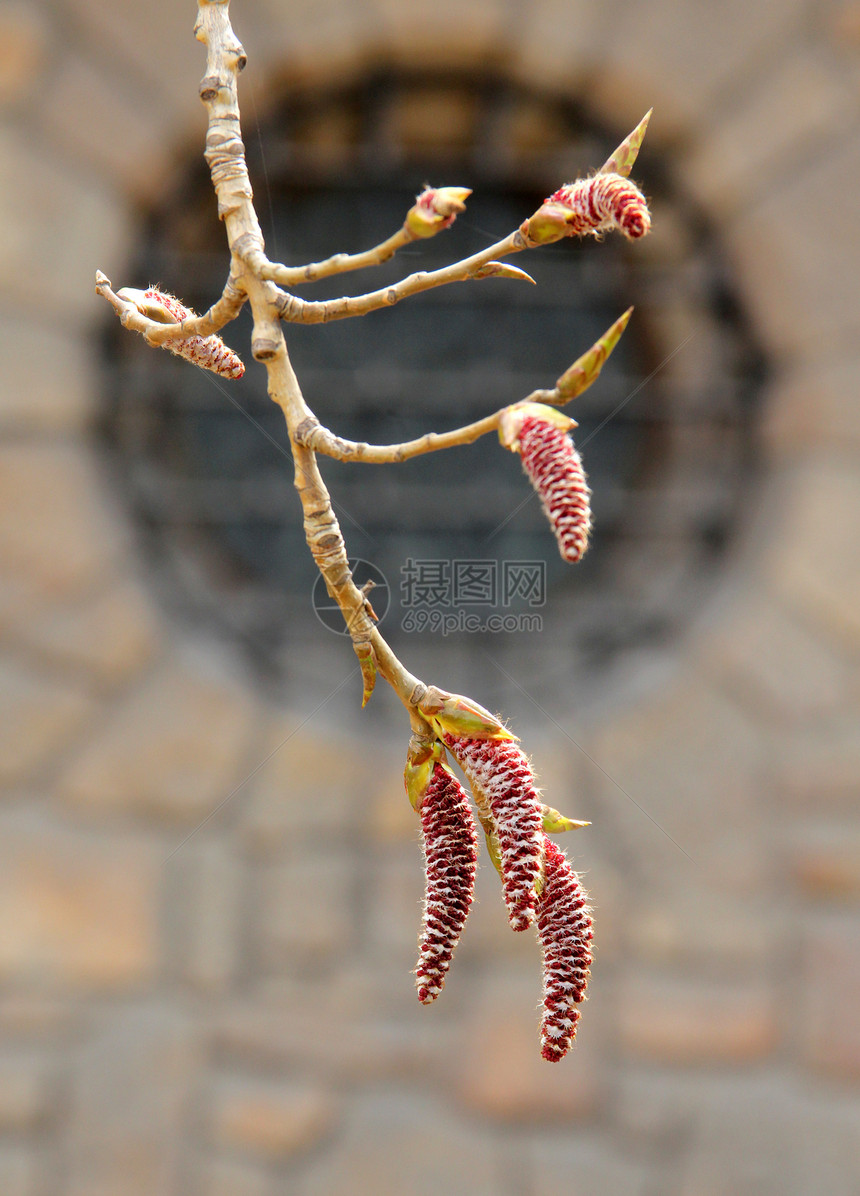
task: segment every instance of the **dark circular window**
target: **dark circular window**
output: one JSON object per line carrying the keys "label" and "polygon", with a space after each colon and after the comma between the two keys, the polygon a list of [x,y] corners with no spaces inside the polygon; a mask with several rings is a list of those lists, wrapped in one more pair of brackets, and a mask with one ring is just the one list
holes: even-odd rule
{"label": "dark circular window", "polygon": [[[637,312],[598,383],[570,408],[593,491],[593,546],[575,569],[563,563],[517,460],[493,439],[396,466],[347,465],[321,458],[351,556],[370,562],[387,577],[391,601],[383,629],[415,672],[467,690],[470,668],[485,653],[543,693],[588,679],[588,691],[627,653],[663,646],[704,596],[736,524],[752,473],[755,402],[764,367],[738,310],[720,250],[704,219],[673,184],[671,169],[647,144],[634,173],[652,202],[654,233],[631,247],[619,237],[564,243],[514,258],[539,284],[493,280],[440,288],[364,318],[286,330],[290,352],[310,405],[335,433],[356,439],[390,443],[467,422],[552,382],[632,302]],[[600,165],[627,130],[607,129],[581,106],[486,78],[381,74],[345,89],[290,95],[255,126],[246,107],[244,140],[269,256],[293,264],[368,247],[394,232],[424,182],[472,186],[468,210],[448,232],[406,249],[385,266],[302,288],[306,298],[359,292],[479,250],[517,226],[553,188]],[[105,438],[164,594],[176,613],[239,644],[260,674],[275,684],[296,679],[304,666],[296,644],[335,639],[315,621],[311,597],[316,574],[305,546],[282,415],[266,397],[264,370],[251,362],[241,383],[224,383],[111,326],[107,346],[110,386],[104,422]],[[133,285],[157,281],[201,311],[219,294],[228,262],[208,173],[201,167],[185,171],[169,197],[146,220]],[[245,314],[225,337],[249,361],[250,324]]]}

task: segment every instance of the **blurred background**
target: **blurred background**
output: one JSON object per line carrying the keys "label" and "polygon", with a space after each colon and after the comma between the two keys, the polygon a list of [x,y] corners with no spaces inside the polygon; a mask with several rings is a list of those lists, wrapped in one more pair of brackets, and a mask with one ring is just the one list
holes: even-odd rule
{"label": "blurred background", "polygon": [[494,873],[483,857],[477,896],[442,999],[421,1009],[412,982],[423,885],[418,829],[400,779],[408,731],[399,703],[381,687],[363,713],[354,656],[318,592],[302,535],[286,437],[242,319],[225,334],[249,365],[238,384],[207,375],[125,333],[92,292],[96,267],[118,287],[158,283],[201,311],[220,294],[228,261],[202,154],[206,114],[196,95],[204,63],[191,0],[0,2],[0,340],[5,368],[0,400],[0,1186],[2,1196],[347,1196],[443,1192],[510,1196],[857,1196],[860,1191],[860,543],[860,419],[856,384],[860,166],[860,4],[833,1],[497,0],[233,0],[232,23],[250,58],[239,88],[249,165],[269,255],[292,264],[367,247],[393,233],[424,182],[474,188],[457,225],[378,270],[303,289],[305,298],[360,292],[477,250],[504,236],[560,184],[597,167],[651,106],[655,111],[635,175],[651,200],[655,231],[642,244],[568,242],[514,259],[539,285],[496,280],[440,289],[363,319],[287,332],[308,402],[338,434],[385,443],[462,424],[549,384],[632,302],[634,318],[603,376],[572,411],[594,494],[594,544],[580,567],[564,567],[515,457],[487,441],[393,468],[322,463],[351,554],[376,581],[382,628],[412,672],[502,712],[523,738],[551,804],[594,825],[565,842],[595,901],[597,955],[576,1048],[558,1067],[539,1059],[540,953],[532,936],[510,934]]}

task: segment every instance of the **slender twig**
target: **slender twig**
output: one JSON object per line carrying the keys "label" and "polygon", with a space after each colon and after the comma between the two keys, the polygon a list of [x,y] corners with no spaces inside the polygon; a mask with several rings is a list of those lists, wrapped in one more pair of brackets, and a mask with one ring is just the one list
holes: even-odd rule
{"label": "slender twig", "polygon": [[196,336],[205,337],[217,332],[237,317],[247,298],[232,275],[227,282],[221,297],[206,313],[176,322],[167,323],[146,317],[130,299],[126,299],[112,291],[110,280],[100,271],[96,273],[96,292],[106,299],[116,311],[123,326],[142,334],[150,345],[158,346]]}
{"label": "slender twig", "polygon": [[399,282],[363,295],[339,298],[323,301],[305,301],[294,295],[284,295],[280,302],[280,314],[286,322],[313,324],[362,315],[394,305],[403,298],[450,283],[496,277],[518,278],[533,281],[525,272],[494,260],[531,247],[519,229],[504,239],[468,258],[431,272],[423,271],[414,273]]}
{"label": "slender twig", "polygon": [[291,267],[265,260],[260,265],[260,277],[288,288],[319,280],[339,274],[379,265],[391,259],[398,250],[415,241],[415,236],[404,226],[380,244],[368,250],[354,254],[338,253],[324,260],[303,266]]}

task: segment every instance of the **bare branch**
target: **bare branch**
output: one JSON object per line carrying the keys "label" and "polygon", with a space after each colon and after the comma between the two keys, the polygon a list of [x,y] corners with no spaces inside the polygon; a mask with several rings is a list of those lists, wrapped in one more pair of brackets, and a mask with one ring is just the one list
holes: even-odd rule
{"label": "bare branch", "polygon": [[379,309],[393,306],[403,298],[450,283],[494,277],[513,277],[534,282],[526,273],[494,260],[530,247],[518,229],[504,239],[468,258],[431,272],[417,272],[391,286],[363,295],[310,303],[292,295],[284,295],[280,302],[280,314],[286,322],[313,324],[367,314]]}
{"label": "bare branch", "polygon": [[284,287],[293,287],[339,274],[379,265],[391,259],[399,249],[411,243],[416,239],[404,226],[383,242],[371,249],[351,255],[343,253],[336,254],[322,261],[292,268],[265,260],[259,271],[261,277]]}
{"label": "bare branch", "polygon": [[[179,322],[164,323],[164,314],[153,305],[147,306],[143,300],[144,293],[123,287],[118,294],[112,290],[110,281],[99,269],[96,274],[96,292],[106,299],[117,313],[123,326],[142,334],[150,345],[159,346],[197,336],[206,337],[216,333],[237,317],[248,297],[237,285],[232,275],[228,280],[221,297],[205,314],[192,316]],[[152,311],[151,315],[144,314],[144,310]]]}

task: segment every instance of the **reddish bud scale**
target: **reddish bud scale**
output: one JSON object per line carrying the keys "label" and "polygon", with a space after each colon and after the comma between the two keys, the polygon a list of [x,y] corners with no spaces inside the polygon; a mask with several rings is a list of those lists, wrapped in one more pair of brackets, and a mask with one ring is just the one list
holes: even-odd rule
{"label": "reddish bud scale", "polygon": [[545,202],[561,204],[573,214],[568,220],[569,235],[582,235],[618,228],[628,239],[638,239],[650,231],[650,215],[645,198],[634,184],[620,174],[608,173],[593,176],[561,187]]}
{"label": "reddish bud scale", "polygon": [[534,921],[537,898],[535,886],[540,877],[543,861],[542,807],[528,760],[516,744],[508,740],[457,737],[447,733],[443,739],[463,769],[472,786],[488,804],[496,826],[501,860],[503,892],[512,928],[520,932]]}
{"label": "reddish bud scale", "polygon": [[[179,341],[166,342],[164,347],[196,365],[230,379],[237,379],[243,376],[245,369],[243,362],[218,336],[212,335],[205,338],[198,336],[192,336]],[[145,298],[156,304],[173,317],[177,323],[195,314],[174,297],[153,287],[145,292]]]}
{"label": "reddish bud scale", "polygon": [[530,416],[524,419],[518,434],[520,454],[523,466],[540,498],[544,510],[555,534],[562,558],[571,563],[578,562],[586,550],[591,526],[590,492],[580,458],[570,438],[564,429],[539,418]]}
{"label": "reddish bud scale", "polygon": [[467,795],[457,779],[437,762],[421,802],[420,811],[425,859],[426,888],[423,930],[416,976],[419,1001],[430,1004],[440,993],[473,897],[477,859],[476,831]]}
{"label": "reddish bud scale", "polygon": [[584,1000],[592,959],[591,948],[593,933],[587,895],[564,853],[549,839],[545,838],[545,883],[538,902],[537,926],[544,957],[544,996],[541,1035],[541,1054],[546,1061],[557,1062],[566,1054],[573,1042],[580,1013],[576,1006]]}

